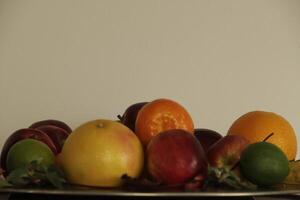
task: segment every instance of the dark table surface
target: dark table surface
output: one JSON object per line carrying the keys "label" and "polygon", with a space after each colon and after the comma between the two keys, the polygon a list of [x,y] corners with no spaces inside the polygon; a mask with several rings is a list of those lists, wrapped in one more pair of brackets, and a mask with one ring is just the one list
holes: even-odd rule
{"label": "dark table surface", "polygon": [[[163,200],[172,199],[177,200],[182,199],[182,200],[187,198],[185,197],[181,197],[183,198],[177,197],[133,197],[127,196],[127,197],[105,196],[82,196],[60,195],[47,195],[33,194],[11,193],[1,193],[0,196],[0,200],[119,200],[134,200],[143,199],[150,200],[154,199],[158,200],[163,199]],[[187,199],[190,199],[201,200],[205,199],[210,200],[264,200],[295,200],[299,200],[300,196],[298,195],[284,195],[280,196],[276,195],[277,196],[270,196],[244,197],[192,197]]]}

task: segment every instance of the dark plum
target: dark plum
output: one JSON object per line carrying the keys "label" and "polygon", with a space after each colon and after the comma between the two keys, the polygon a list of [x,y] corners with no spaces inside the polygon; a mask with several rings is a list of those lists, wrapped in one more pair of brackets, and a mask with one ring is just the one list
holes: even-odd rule
{"label": "dark plum", "polygon": [[194,130],[194,134],[201,144],[205,152],[207,152],[210,146],[214,144],[216,142],[220,140],[223,136],[219,133],[213,130],[209,129],[201,128],[199,128]]}
{"label": "dark plum", "polygon": [[129,128],[134,132],[135,132],[135,124],[138,112],[139,112],[142,107],[148,103],[149,102],[139,102],[141,103],[137,103],[133,104],[127,108],[122,116],[118,115],[118,117],[120,120],[120,122]]}
{"label": "dark plum", "polygon": [[36,130],[39,130],[45,133],[51,138],[55,145],[57,149],[58,153],[60,153],[63,145],[66,139],[69,135],[65,130],[59,127],[51,125],[44,125],[36,128]]}
{"label": "dark plum", "polygon": [[35,129],[41,126],[48,125],[50,125],[58,127],[64,129],[69,135],[72,131],[72,129],[65,123],[61,121],[52,119],[46,119],[48,120],[43,120],[36,122],[29,126],[31,127],[28,128],[32,128]]}

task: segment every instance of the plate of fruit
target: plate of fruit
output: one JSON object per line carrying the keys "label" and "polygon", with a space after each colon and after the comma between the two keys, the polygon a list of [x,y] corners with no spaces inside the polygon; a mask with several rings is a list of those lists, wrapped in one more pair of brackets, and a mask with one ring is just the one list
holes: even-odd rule
{"label": "plate of fruit", "polygon": [[94,119],[83,123],[73,129],[63,121],[51,119],[43,120],[33,123],[26,128],[18,129],[7,137],[1,152],[1,169],[0,192],[77,195],[128,196],[251,196],[265,195],[296,194],[300,193],[300,161],[295,160],[297,151],[297,143],[295,131],[290,123],[284,118],[276,113],[263,111],[253,111],[242,115],[235,120],[229,128],[227,134],[221,134],[212,129],[197,127],[188,111],[181,104],[170,99],[156,99],[150,102],[142,102],[131,105],[126,109],[123,115],[119,115],[114,119]]}

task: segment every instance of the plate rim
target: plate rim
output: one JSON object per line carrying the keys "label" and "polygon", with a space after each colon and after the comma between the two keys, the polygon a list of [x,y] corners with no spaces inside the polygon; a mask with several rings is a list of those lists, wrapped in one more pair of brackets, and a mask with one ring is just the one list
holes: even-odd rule
{"label": "plate rim", "polygon": [[127,197],[131,196],[134,197],[216,197],[225,196],[229,197],[240,196],[263,196],[286,195],[300,195],[300,189],[282,190],[274,190],[252,191],[208,191],[186,192],[150,192],[130,191],[126,191],[103,189],[90,189],[86,190],[70,189],[66,190],[58,189],[49,189],[21,188],[15,189],[17,188],[1,188],[0,193],[13,193],[36,194],[58,195],[79,196],[112,196]]}

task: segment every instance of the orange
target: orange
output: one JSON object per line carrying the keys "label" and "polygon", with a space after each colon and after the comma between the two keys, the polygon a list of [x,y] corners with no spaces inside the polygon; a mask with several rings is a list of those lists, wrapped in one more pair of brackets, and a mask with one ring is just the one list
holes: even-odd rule
{"label": "orange", "polygon": [[66,140],[61,152],[58,156],[57,160],[58,164],[64,172],[68,181],[73,184],[103,187],[115,187],[122,184],[122,175],[126,174],[131,177],[135,178],[139,176],[143,168],[144,158],[142,145],[136,135],[128,128],[121,123],[110,120],[99,119],[87,122],[75,129]]}
{"label": "orange", "polygon": [[229,129],[227,135],[239,135],[243,136],[247,139],[252,143],[262,141],[269,135],[272,133],[274,135],[267,139],[267,142],[272,143],[276,145],[285,153],[289,160],[295,159],[297,151],[297,142],[295,132],[293,128],[289,122],[281,116],[275,113],[262,111],[254,111],[245,114],[238,118],[232,125]]}
{"label": "orange", "polygon": [[135,125],[135,131],[137,135],[145,147],[154,136],[164,131],[175,129],[181,129],[186,131],[192,134],[194,133],[194,126],[193,121],[190,115],[186,109],[178,103],[172,100],[168,99],[157,99],[142,107],[142,108],[138,113]]}

